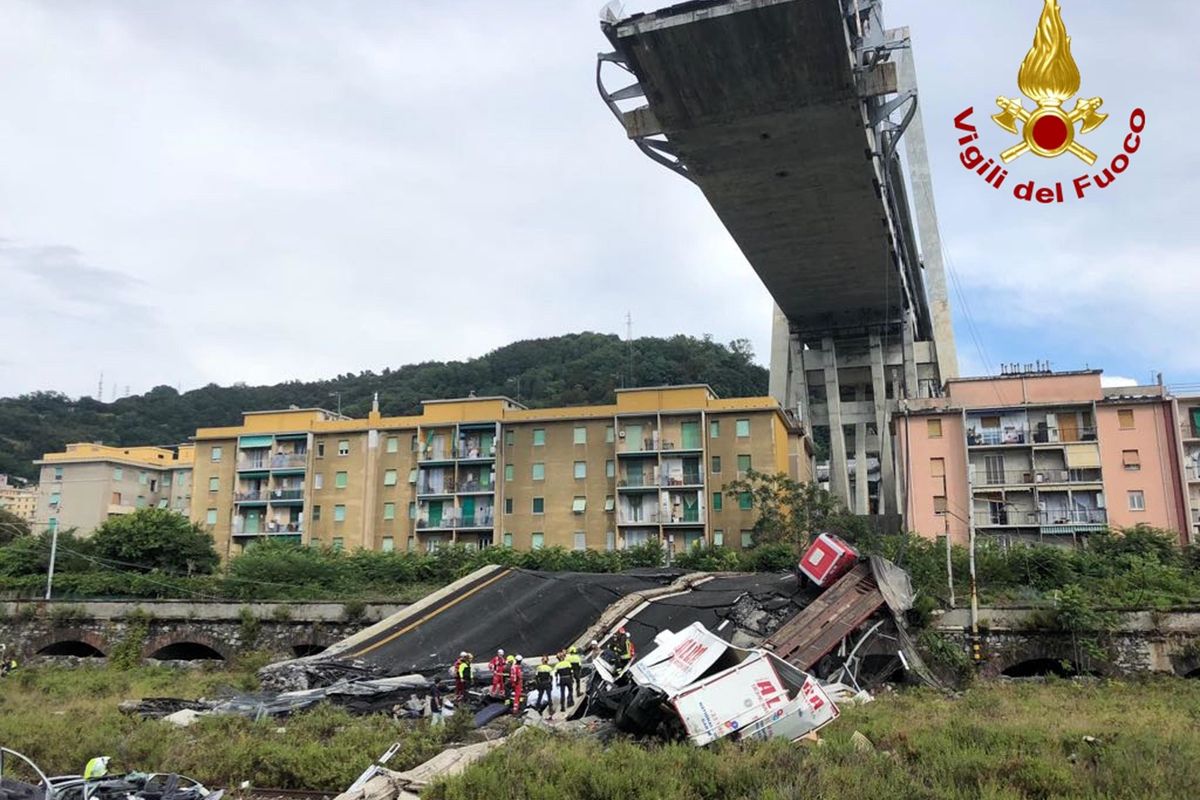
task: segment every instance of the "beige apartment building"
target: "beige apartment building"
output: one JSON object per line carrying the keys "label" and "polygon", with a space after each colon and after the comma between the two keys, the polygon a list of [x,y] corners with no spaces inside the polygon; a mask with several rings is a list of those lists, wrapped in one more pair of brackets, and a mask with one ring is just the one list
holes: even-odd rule
{"label": "beige apartment building", "polygon": [[384,418],[376,407],[366,419],[348,419],[321,409],[248,412],[241,426],[197,431],[192,517],[211,528],[222,556],[235,555],[251,542],[268,537],[348,549],[431,551],[451,543],[475,547],[502,545],[518,548],[619,549],[657,540],[677,552],[698,544],[746,547],[755,516],[747,497],[729,496],[723,486],[752,469],[812,480],[811,446],[798,424],[771,398],[719,399],[707,385],[621,390],[612,405],[531,410],[503,396],[426,401],[420,416]]}
{"label": "beige apartment building", "polygon": [[1014,372],[996,377],[950,379],[944,397],[911,401],[893,420],[906,527],[931,537],[947,533],[957,542],[965,541],[972,524],[977,534],[1004,542],[1074,543],[1093,531],[1144,524],[1177,532],[1186,544],[1195,528],[1196,510],[1189,510],[1183,486],[1193,485],[1193,499],[1200,499],[1200,486],[1182,481],[1184,455],[1190,453],[1192,469],[1200,462],[1200,443],[1195,425],[1179,426],[1175,403],[1161,385],[1104,389],[1099,370],[1074,372]]}
{"label": "beige apartment building", "polygon": [[1174,402],[1174,415],[1178,425],[1178,435],[1180,467],[1185,487],[1185,498],[1187,506],[1187,522],[1193,542],[1200,542],[1200,395],[1188,395],[1176,398]]}
{"label": "beige apartment building", "polygon": [[191,508],[191,479],[193,446],[163,447],[146,446],[118,447],[94,443],[67,444],[64,452],[46,454],[35,463],[41,467],[35,524],[38,529],[75,529],[83,535],[89,534],[109,518],[147,507],[170,508],[186,516]]}
{"label": "beige apartment building", "polygon": [[7,475],[0,473],[0,508],[19,517],[32,525],[35,521],[38,490],[36,485],[27,485],[19,478],[11,478]]}

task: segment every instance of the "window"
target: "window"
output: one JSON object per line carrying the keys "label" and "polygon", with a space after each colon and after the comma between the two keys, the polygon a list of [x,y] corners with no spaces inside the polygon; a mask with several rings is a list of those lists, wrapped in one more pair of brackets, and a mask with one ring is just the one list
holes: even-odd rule
{"label": "window", "polygon": [[745,438],[750,436],[750,419],[737,419],[735,425],[735,435],[739,438]]}
{"label": "window", "polygon": [[927,434],[928,438],[933,439],[942,438],[942,419],[927,419]]}
{"label": "window", "polygon": [[410,470],[408,481],[409,484],[415,484],[417,481],[418,471],[417,467]]}
{"label": "window", "polygon": [[214,493],[219,491],[219,477],[210,477],[208,489],[210,493]]}
{"label": "window", "polygon": [[719,438],[720,434],[720,420],[710,420],[710,438],[715,439]]}
{"label": "window", "polygon": [[503,546],[510,548],[513,546],[513,534],[510,532],[505,532],[503,535]]}
{"label": "window", "polygon": [[1123,450],[1123,465],[1126,470],[1131,471],[1140,471],[1140,458],[1138,450]]}
{"label": "window", "polygon": [[211,525],[215,525],[217,522],[217,509],[213,508],[209,508],[206,512],[206,524]]}
{"label": "window", "polygon": [[394,436],[388,436],[386,442],[386,453],[398,453],[398,437]]}
{"label": "window", "polygon": [[387,469],[384,474],[384,486],[393,486],[397,485],[397,470],[393,469]]}
{"label": "window", "polygon": [[338,441],[338,456],[345,456],[349,454],[350,446],[348,439],[343,439]]}
{"label": "window", "polygon": [[587,466],[585,461],[576,461],[574,464],[574,479],[585,479],[587,473],[586,466]]}
{"label": "window", "polygon": [[395,548],[394,543],[394,538],[390,536],[384,536],[381,541],[381,552],[388,553],[394,552]]}
{"label": "window", "polygon": [[980,422],[982,429],[999,429],[1001,426],[1001,417],[993,415],[991,416],[982,416]]}
{"label": "window", "polygon": [[509,447],[513,446],[515,442],[515,430],[505,430],[505,445]]}
{"label": "window", "polygon": [[321,519],[321,505],[314,505],[312,508],[312,521],[315,522]]}
{"label": "window", "polygon": [[615,477],[615,462],[612,460],[606,460],[605,471],[607,478],[611,478]]}
{"label": "window", "polygon": [[419,442],[419,437],[415,434],[410,437],[410,452],[419,452],[420,447]]}
{"label": "window", "polygon": [[1128,498],[1129,510],[1134,511],[1145,511],[1145,503],[1144,492],[1140,490],[1128,491]]}
{"label": "window", "polygon": [[325,454],[325,445],[324,441],[318,441],[316,444],[316,458],[323,458]]}
{"label": "window", "polygon": [[212,462],[220,462],[222,458],[222,447],[218,446],[213,446],[210,451],[210,458]]}
{"label": "window", "polygon": [[613,512],[615,509],[615,498],[612,496],[606,496],[604,510],[607,512]]}
{"label": "window", "polygon": [[61,501],[61,494],[57,492],[50,494],[50,499],[49,503],[51,507],[56,507],[60,505]]}
{"label": "window", "polygon": [[348,485],[348,472],[344,471],[340,471],[335,474],[335,488],[342,489],[346,488]]}
{"label": "window", "polygon": [[586,550],[586,532],[580,531],[575,531],[573,538],[573,550],[580,551]]}
{"label": "window", "polygon": [[341,504],[334,505],[334,522],[344,522],[346,514],[346,506]]}
{"label": "window", "polygon": [[721,471],[721,460],[720,456],[711,456],[711,473],[715,474],[719,474]]}
{"label": "window", "polygon": [[504,503],[504,514],[513,514],[514,503],[513,498],[505,498]]}
{"label": "window", "polygon": [[712,496],[712,511],[722,511],[722,492],[714,492]]}
{"label": "window", "polygon": [[514,479],[514,464],[506,464],[504,467],[504,479],[507,483]]}
{"label": "window", "polygon": [[344,541],[343,537],[333,537],[331,541],[331,546],[334,551],[342,551],[344,548]]}
{"label": "window", "polygon": [[140,485],[148,485],[148,473],[143,471],[139,472],[138,481]]}
{"label": "window", "polygon": [[532,500],[532,514],[544,514],[544,497],[534,497]]}
{"label": "window", "polygon": [[383,520],[395,520],[395,502],[385,502],[383,508]]}
{"label": "window", "polygon": [[1118,412],[1119,429],[1126,430],[1134,429],[1135,425],[1134,413],[1133,409],[1120,409]]}
{"label": "window", "polygon": [[122,494],[119,492],[112,492],[110,500],[111,504],[116,505],[121,505],[122,499]]}
{"label": "window", "polygon": [[545,476],[545,465],[541,462],[537,462],[532,465],[531,475],[532,473],[532,480],[539,481],[544,480]]}
{"label": "window", "polygon": [[749,548],[753,546],[753,530],[741,530],[740,534],[741,540],[741,548]]}
{"label": "window", "polygon": [[947,502],[947,497],[939,495],[933,497],[933,505],[935,514],[940,515],[945,515],[948,509]]}
{"label": "window", "polygon": [[737,456],[737,469],[739,473],[748,473],[752,468],[752,462],[751,455],[747,454],[741,454]]}
{"label": "window", "polygon": [[738,500],[740,510],[750,510],[753,506],[753,497],[751,492],[745,491],[739,493]]}
{"label": "window", "polygon": [[535,532],[531,534],[531,549],[536,550],[544,549],[544,534],[541,532]]}
{"label": "window", "polygon": [[123,480],[123,469],[119,467],[113,468],[113,480]]}
{"label": "window", "polygon": [[945,477],[945,458],[930,458],[931,477]]}
{"label": "window", "polygon": [[415,501],[410,501],[408,508],[408,515],[410,520],[415,520],[417,516],[417,505]]}
{"label": "window", "polygon": [[606,532],[605,546],[606,550],[610,552],[615,549],[616,541],[616,536],[615,531],[610,530]]}
{"label": "window", "polygon": [[583,426],[574,426],[573,439],[574,444],[579,445],[587,443],[587,429]]}
{"label": "window", "polygon": [[608,425],[605,429],[605,443],[613,443],[615,439],[615,435],[614,426]]}
{"label": "window", "polygon": [[61,481],[63,478],[63,467],[54,467],[54,481]]}
{"label": "window", "polygon": [[724,543],[723,541],[724,533],[722,529],[714,529],[713,536],[713,542],[714,546],[721,547]]}
{"label": "window", "polygon": [[541,428],[534,428],[532,434],[533,446],[544,446],[546,441],[545,429]]}
{"label": "window", "polygon": [[586,508],[586,498],[584,497],[577,496],[573,498],[572,507],[572,511],[577,514],[581,514],[585,512]]}
{"label": "window", "polygon": [[319,490],[323,488],[323,473],[315,473],[314,476],[313,483],[314,489]]}

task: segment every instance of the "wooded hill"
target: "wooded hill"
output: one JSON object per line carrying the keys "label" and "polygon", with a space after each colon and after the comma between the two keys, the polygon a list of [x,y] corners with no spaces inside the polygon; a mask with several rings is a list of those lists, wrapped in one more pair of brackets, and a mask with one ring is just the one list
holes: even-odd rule
{"label": "wooded hill", "polygon": [[343,413],[360,418],[368,413],[373,393],[377,392],[384,415],[419,414],[421,400],[505,394],[532,407],[565,406],[612,402],[616,387],[708,383],[722,397],[766,395],[769,371],[755,364],[749,342],[739,339],[726,346],[705,337],[640,338],[630,346],[617,336],[587,332],[514,343],[468,361],[427,362],[374,372],[370,371],[311,382],[292,381],[269,386],[209,386],[181,393],[169,385],[107,403],[88,397],[73,399],[55,392],[41,392],[0,400],[0,473],[36,478],[32,460],[75,441],[100,441],[114,445],[171,444],[185,442],[197,428],[240,424],[242,411],[284,408],[289,406],[334,408],[338,400],[331,393],[340,392]]}

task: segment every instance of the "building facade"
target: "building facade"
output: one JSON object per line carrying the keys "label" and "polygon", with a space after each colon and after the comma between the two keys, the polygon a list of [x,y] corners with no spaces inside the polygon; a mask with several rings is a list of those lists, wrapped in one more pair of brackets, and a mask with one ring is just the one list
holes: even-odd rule
{"label": "building facade", "polygon": [[191,507],[191,481],[193,446],[163,447],[146,446],[117,447],[94,443],[67,444],[64,452],[47,454],[34,463],[41,467],[35,526],[40,529],[75,529],[83,535],[89,534],[111,517],[146,507],[170,508],[184,515],[189,514]]}
{"label": "building facade", "polygon": [[1093,531],[1144,524],[1174,531],[1187,543],[1191,531],[1175,404],[1161,386],[1103,389],[1100,371],[1012,373],[990,378],[965,378],[948,381],[944,398],[910,402],[893,419],[907,528],[929,536],[948,534],[955,542],[965,541],[972,523],[977,535],[1005,542],[1073,542]]}
{"label": "building facade", "polygon": [[426,402],[419,417],[383,417],[376,407],[366,419],[347,419],[318,408],[246,413],[242,426],[197,431],[192,517],[210,528],[224,557],[239,553],[247,544],[268,537],[347,549],[430,551],[452,543],[475,547],[502,545],[518,548],[620,549],[657,540],[677,552],[698,544],[745,547],[755,517],[746,497],[728,497],[723,486],[750,471],[784,472],[803,482],[812,478],[811,447],[797,423],[771,398],[720,399],[706,386],[620,390],[613,405],[531,410],[503,396]]}
{"label": "building facade", "polygon": [[1189,395],[1175,398],[1175,416],[1179,432],[1179,451],[1180,467],[1186,489],[1185,495],[1187,504],[1187,523],[1193,542],[1200,542],[1200,395]]}
{"label": "building facade", "polygon": [[7,475],[0,474],[0,508],[19,517],[32,525],[35,523],[38,491],[36,485],[28,485],[18,478],[11,478]]}

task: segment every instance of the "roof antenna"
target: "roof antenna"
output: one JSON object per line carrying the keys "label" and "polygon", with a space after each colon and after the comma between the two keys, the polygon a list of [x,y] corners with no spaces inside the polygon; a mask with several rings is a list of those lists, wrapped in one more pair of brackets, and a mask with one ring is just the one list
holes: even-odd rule
{"label": "roof antenna", "polygon": [[626,318],[627,359],[628,381],[625,388],[631,388],[634,382],[633,377],[633,350],[632,327],[632,320],[631,313],[627,311]]}

